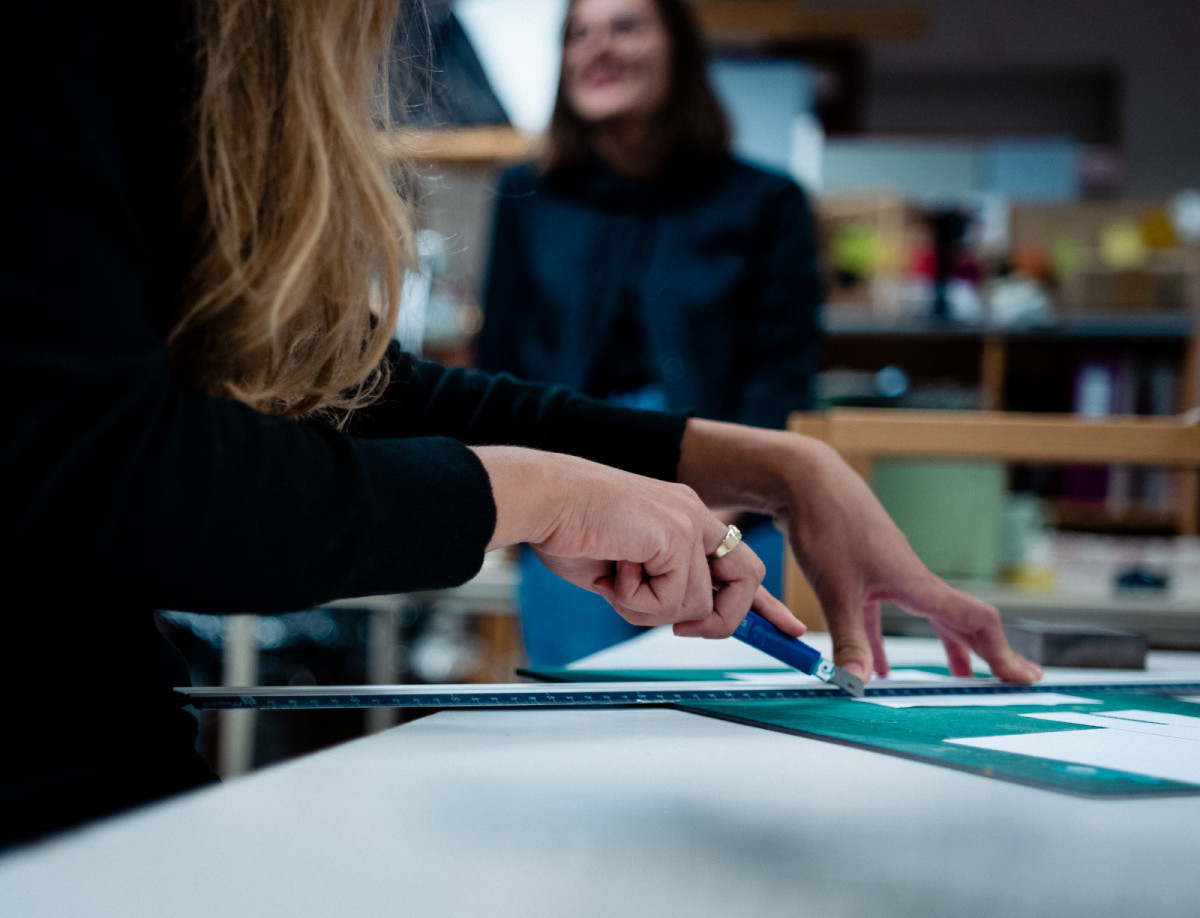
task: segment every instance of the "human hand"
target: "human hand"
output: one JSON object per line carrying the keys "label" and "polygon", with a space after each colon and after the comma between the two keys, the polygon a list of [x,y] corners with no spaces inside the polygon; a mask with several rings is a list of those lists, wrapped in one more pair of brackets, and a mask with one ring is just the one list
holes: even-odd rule
{"label": "human hand", "polygon": [[491,478],[498,514],[497,530],[489,547],[525,540],[550,570],[566,580],[603,596],[623,618],[636,625],[672,624],[677,635],[720,638],[731,635],[751,607],[789,634],[801,635],[805,628],[778,600],[760,588],[766,567],[747,545],[739,545],[719,559],[709,558],[725,537],[728,527],[704,505],[690,486],[645,478],[571,456],[504,447],[476,448]]}
{"label": "human hand", "polygon": [[833,637],[835,663],[866,679],[871,671],[885,676],[889,669],[882,639],[880,619],[881,602],[890,601],[911,614],[927,618],[945,648],[951,672],[957,676],[971,676],[970,654],[972,650],[986,661],[995,675],[1009,682],[1035,682],[1041,675],[1040,668],[1010,649],[995,608],[954,588],[935,576],[919,559],[862,478],[827,445],[806,439],[803,444],[803,486],[793,489],[789,505],[778,517],[787,533],[796,558],[820,602]]}
{"label": "human hand", "polygon": [[792,550],[822,606],[833,640],[835,663],[866,680],[873,671],[883,676],[889,670],[880,626],[880,605],[889,600],[912,614],[927,618],[945,647],[951,671],[960,676],[970,675],[970,651],[980,655],[1000,679],[1029,683],[1041,677],[1041,669],[1010,649],[995,608],[948,585],[925,567],[866,484],[828,445],[801,435],[692,420],[685,435],[680,475],[711,502],[768,512],[789,538]]}

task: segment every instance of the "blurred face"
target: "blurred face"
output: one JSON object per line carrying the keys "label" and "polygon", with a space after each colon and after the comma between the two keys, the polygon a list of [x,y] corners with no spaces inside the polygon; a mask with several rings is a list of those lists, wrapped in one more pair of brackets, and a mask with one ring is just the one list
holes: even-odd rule
{"label": "blurred face", "polygon": [[641,119],[652,118],[664,107],[670,90],[671,52],[669,35],[652,0],[578,0],[571,6],[565,31],[562,73],[563,88],[567,103],[583,121],[595,124],[632,118]]}

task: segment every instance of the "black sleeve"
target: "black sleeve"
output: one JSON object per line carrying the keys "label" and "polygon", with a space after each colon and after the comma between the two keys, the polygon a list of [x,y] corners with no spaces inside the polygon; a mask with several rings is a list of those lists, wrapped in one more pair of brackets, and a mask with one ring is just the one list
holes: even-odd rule
{"label": "black sleeve", "polygon": [[393,350],[394,377],[383,398],[354,417],[349,429],[357,436],[371,438],[396,436],[399,430],[415,436],[448,436],[471,445],[517,445],[580,456],[641,475],[666,480],[675,480],[686,415],[615,407],[581,395],[568,387],[522,381],[505,374],[494,374],[414,360]]}
{"label": "black sleeve", "polygon": [[[496,520],[487,472],[462,441],[533,443],[605,456],[596,436],[640,435],[636,421],[577,407],[570,396],[424,365],[400,366],[386,400],[362,424],[377,436],[352,436],[319,423],[277,419],[199,392],[173,371],[164,339],[171,275],[160,254],[163,231],[145,220],[160,189],[130,163],[121,92],[106,85],[105,63],[92,52],[87,21],[54,24],[52,14],[24,4],[10,35],[33,47],[40,59],[3,81],[10,134],[0,160],[6,178],[0,227],[4,321],[0,335],[0,412],[6,429],[0,447],[0,505],[5,509],[1,552],[6,582],[28,596],[42,588],[80,596],[91,590],[162,608],[223,612],[303,608],[336,598],[460,584],[477,571]],[[103,18],[83,4],[78,15]],[[675,429],[656,440],[667,445]]]}
{"label": "black sleeve", "polygon": [[[126,240],[109,231],[117,212],[69,211],[56,193],[22,214],[29,237],[3,239],[7,250],[35,270],[6,269],[3,286],[7,302],[21,303],[19,322],[7,325],[0,348],[0,395],[7,431],[0,457],[0,490],[6,521],[3,552],[9,576],[24,580],[48,568],[56,572],[57,587],[87,588],[164,608],[212,611],[266,611],[305,607],[339,597],[437,587],[462,582],[476,571],[495,524],[488,476],[472,452],[454,439],[430,437],[371,441],[352,438],[319,424],[280,420],[200,393],[172,374],[163,342],[147,328],[143,286]],[[53,227],[71,226],[73,242],[66,259],[72,281],[48,283],[46,243]]]}
{"label": "black sleeve", "polygon": [[822,335],[819,323],[819,310],[822,296],[813,219],[805,193],[794,182],[778,182],[765,202],[761,224],[762,277],[758,288],[762,292],[755,310],[752,369],[745,386],[738,421],[758,427],[783,428],[789,411],[811,407],[813,380],[818,369]]}

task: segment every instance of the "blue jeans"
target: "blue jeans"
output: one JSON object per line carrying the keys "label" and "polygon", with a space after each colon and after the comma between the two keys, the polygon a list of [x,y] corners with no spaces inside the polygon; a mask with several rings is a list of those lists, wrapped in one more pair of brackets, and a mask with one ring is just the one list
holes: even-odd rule
{"label": "blue jeans", "polygon": [[[631,625],[619,616],[604,599],[557,577],[546,568],[527,545],[522,545],[519,559],[520,579],[518,594],[525,651],[531,667],[559,667],[635,636],[646,629]],[[743,531],[744,540],[766,564],[767,574],[763,584],[775,595],[781,595],[784,541],[781,533],[764,517]]]}

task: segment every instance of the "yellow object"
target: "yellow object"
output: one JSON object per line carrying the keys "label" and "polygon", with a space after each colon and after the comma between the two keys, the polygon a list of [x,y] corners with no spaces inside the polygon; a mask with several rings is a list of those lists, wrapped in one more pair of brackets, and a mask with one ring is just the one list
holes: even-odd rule
{"label": "yellow object", "polygon": [[1020,564],[1006,568],[1002,572],[1002,581],[1026,590],[1041,592],[1048,592],[1053,590],[1055,586],[1055,572],[1053,567],[1037,564]]}
{"label": "yellow object", "polygon": [[1149,253],[1143,238],[1142,226],[1131,220],[1117,220],[1107,225],[1100,233],[1099,242],[1100,255],[1106,266],[1115,270],[1128,270],[1140,267],[1147,261]]}
{"label": "yellow object", "polygon": [[1171,248],[1179,244],[1175,228],[1166,211],[1155,211],[1147,216],[1142,222],[1142,235],[1144,243],[1149,247],[1153,249]]}

